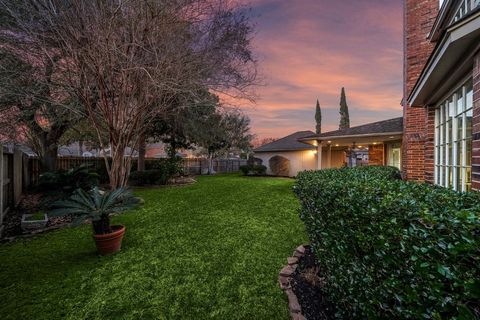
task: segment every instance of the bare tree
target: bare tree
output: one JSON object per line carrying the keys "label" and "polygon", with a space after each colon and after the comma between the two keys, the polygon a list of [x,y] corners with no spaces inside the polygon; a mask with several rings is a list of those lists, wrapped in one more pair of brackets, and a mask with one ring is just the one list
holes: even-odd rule
{"label": "bare tree", "polygon": [[204,88],[233,97],[251,98],[249,89],[256,81],[256,62],[252,55],[250,42],[253,29],[243,9],[227,0],[143,0],[139,1],[117,0],[92,1],[88,0],[26,0],[19,2],[0,0],[0,5],[7,19],[8,30],[15,35],[20,35],[40,48],[54,48],[54,50],[44,50],[47,55],[60,54],[66,68],[64,73],[70,87],[82,101],[87,115],[100,138],[103,125],[108,129],[111,162],[105,159],[112,189],[126,185],[131,167],[131,156],[125,154],[125,150],[137,146],[150,120],[157,114],[165,111],[171,100],[180,94],[194,94]]}
{"label": "bare tree", "polygon": [[39,155],[43,170],[50,171],[55,170],[59,139],[72,124],[80,120],[82,116],[80,112],[72,112],[67,109],[81,109],[80,101],[62,85],[60,80],[62,72],[61,63],[56,55],[49,57],[20,37],[11,35],[10,38],[14,39],[17,45],[13,46],[7,40],[0,43],[0,132],[2,139],[27,144]]}

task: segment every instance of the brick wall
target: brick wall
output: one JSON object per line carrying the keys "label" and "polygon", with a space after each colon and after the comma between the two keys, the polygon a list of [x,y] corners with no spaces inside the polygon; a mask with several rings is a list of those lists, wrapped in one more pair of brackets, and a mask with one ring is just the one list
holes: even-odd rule
{"label": "brick wall", "polygon": [[480,190],[480,53],[478,53],[475,59],[473,67],[473,81],[474,93],[473,98],[474,102],[473,113],[473,140],[472,163],[472,188],[476,190]]}
{"label": "brick wall", "polygon": [[431,135],[433,135],[433,127],[429,125],[431,121],[429,110],[416,106],[408,106],[406,101],[434,48],[434,44],[430,42],[427,38],[435,20],[438,12],[439,0],[406,0],[404,10],[404,127],[402,165],[402,170],[404,177],[410,180],[431,180],[433,176],[433,148],[430,144]]}
{"label": "brick wall", "polygon": [[368,150],[369,154],[368,165],[384,165],[384,147],[383,143],[378,145],[369,145],[369,149]]}

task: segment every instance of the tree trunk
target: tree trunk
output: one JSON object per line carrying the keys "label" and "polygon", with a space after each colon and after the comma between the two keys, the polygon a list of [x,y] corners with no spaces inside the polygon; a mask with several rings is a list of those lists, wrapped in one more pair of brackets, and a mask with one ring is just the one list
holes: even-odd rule
{"label": "tree trunk", "polygon": [[208,166],[208,174],[211,175],[215,174],[215,172],[213,168],[213,154],[209,154],[209,156],[208,161],[209,159]]}
{"label": "tree trunk", "polygon": [[141,172],[145,171],[145,165],[146,145],[145,136],[146,135],[142,134],[139,139],[138,151],[137,170],[137,171]]}
{"label": "tree trunk", "polygon": [[56,170],[56,163],[58,151],[58,147],[54,141],[53,143],[49,137],[47,132],[42,132],[38,137],[39,142],[41,151],[40,157],[40,161],[41,167],[42,172],[51,172]]}
{"label": "tree trunk", "polygon": [[94,230],[94,234],[97,235],[113,233],[110,225],[110,218],[107,216],[102,216],[100,220],[96,221],[93,221],[92,224]]}
{"label": "tree trunk", "polygon": [[83,156],[83,141],[81,140],[79,140],[79,156]]}
{"label": "tree trunk", "polygon": [[[111,189],[115,190],[119,188],[126,187],[128,184],[128,178],[130,173],[131,167],[131,157],[126,157],[124,153],[125,153],[126,145],[121,142],[117,143],[112,141],[110,144],[111,150],[111,163],[108,171]],[[105,155],[106,162],[108,160],[107,154]]]}
{"label": "tree trunk", "polygon": [[51,172],[56,170],[56,162],[57,158],[58,148],[57,146],[49,146],[45,152],[43,157],[43,161],[42,165],[45,171]]}

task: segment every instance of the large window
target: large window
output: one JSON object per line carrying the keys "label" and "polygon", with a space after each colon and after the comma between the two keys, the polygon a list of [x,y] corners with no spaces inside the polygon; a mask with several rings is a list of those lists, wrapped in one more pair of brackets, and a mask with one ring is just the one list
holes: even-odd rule
{"label": "large window", "polygon": [[471,174],[472,140],[473,92],[472,81],[470,80],[447,99],[437,108],[435,119],[435,183],[439,185],[451,188],[458,191],[468,191],[471,187]]}

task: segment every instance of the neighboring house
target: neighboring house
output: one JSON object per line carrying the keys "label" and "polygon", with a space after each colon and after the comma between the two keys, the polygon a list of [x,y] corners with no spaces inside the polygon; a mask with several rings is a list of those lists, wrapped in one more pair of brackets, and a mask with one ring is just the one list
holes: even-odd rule
{"label": "neighboring house", "polygon": [[278,162],[278,157],[282,158],[284,163],[283,167],[289,167],[288,176],[296,176],[300,171],[363,165],[388,165],[401,167],[401,151],[403,128],[403,117],[353,127],[346,129],[317,134],[310,131],[301,131],[260,147],[254,150],[255,157],[261,159],[263,164],[267,167],[267,174],[276,174],[275,170],[272,170],[272,163]]}
{"label": "neighboring house", "polygon": [[317,148],[314,146],[299,141],[299,139],[315,134],[311,131],[299,131],[290,135],[254,149],[255,158],[261,159],[263,165],[267,166],[267,174],[274,175],[279,175],[276,171],[272,169],[271,163],[276,160],[284,162],[287,171],[280,175],[291,176],[296,176],[298,172],[306,170],[313,170],[317,168],[316,152]]}
{"label": "neighboring house", "polygon": [[480,0],[405,0],[404,98],[403,175],[410,180],[425,181],[460,191],[473,189],[480,190]]}

